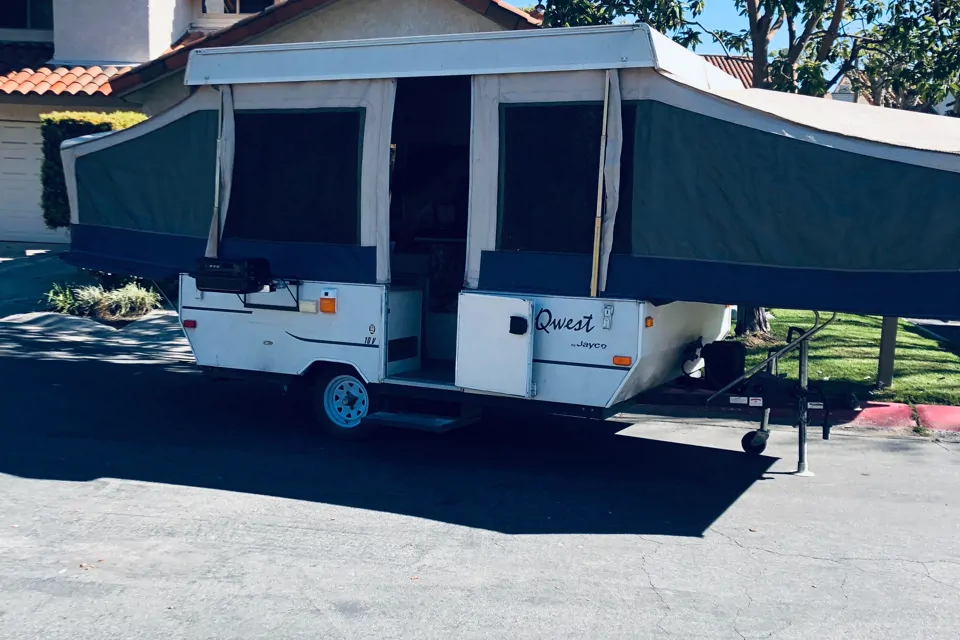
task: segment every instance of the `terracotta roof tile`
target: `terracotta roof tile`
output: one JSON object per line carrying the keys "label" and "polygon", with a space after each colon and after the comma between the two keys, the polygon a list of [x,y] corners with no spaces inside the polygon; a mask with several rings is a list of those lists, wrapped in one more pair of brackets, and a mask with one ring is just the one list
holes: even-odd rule
{"label": "terracotta roof tile", "polygon": [[740,80],[743,85],[747,88],[752,87],[753,71],[753,62],[752,58],[745,56],[737,56],[715,55],[708,54],[701,56],[726,73]]}
{"label": "terracotta roof tile", "polygon": [[121,73],[129,71],[130,67],[119,69],[115,67],[100,68],[100,66],[67,68],[61,67],[52,69],[46,64],[53,55],[53,46],[46,43],[0,43],[0,92],[6,94],[39,95],[50,93],[57,95],[65,92],[71,94],[81,93],[88,95],[110,95],[112,91],[110,80]]}
{"label": "terracotta roof tile", "polygon": [[[208,48],[241,44],[274,27],[295,20],[308,12],[321,9],[336,2],[336,0],[287,0],[271,6],[259,13],[240,20],[231,26],[209,34],[189,34],[170,47],[163,55],[112,79],[111,83],[113,92],[125,93],[132,91],[147,83],[184,68],[191,50],[202,47]],[[486,16],[496,23],[509,29],[520,29],[537,28],[543,23],[541,19],[511,5],[504,0],[451,0]]]}

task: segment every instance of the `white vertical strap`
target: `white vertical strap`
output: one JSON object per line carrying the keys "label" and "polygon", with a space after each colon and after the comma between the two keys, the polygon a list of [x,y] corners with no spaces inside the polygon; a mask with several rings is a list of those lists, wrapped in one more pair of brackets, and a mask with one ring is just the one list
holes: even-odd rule
{"label": "white vertical strap", "polygon": [[377,283],[389,283],[391,279],[390,257],[390,146],[392,139],[392,127],[397,83],[396,79],[379,81],[382,96],[378,102],[380,111],[376,165],[376,192],[377,196],[376,211]]}
{"label": "white vertical strap", "polygon": [[306,108],[310,105],[326,107],[337,106],[362,106],[365,112],[361,151],[360,194],[360,247],[375,247],[376,261],[376,278],[378,283],[388,283],[390,279],[389,212],[389,178],[390,148],[396,89],[396,79],[374,79],[372,80],[313,83],[305,95],[297,96],[295,87],[291,87],[292,91],[288,105],[298,104],[297,108]]}
{"label": "white vertical strap", "polygon": [[225,225],[229,211],[229,207],[231,196],[236,144],[235,113],[233,87],[227,84],[223,89],[222,118],[220,136],[220,187],[219,210],[219,237],[222,241]]}
{"label": "white vertical strap", "polygon": [[614,239],[614,232],[620,197],[621,161],[623,141],[622,110],[619,71],[614,70],[609,73],[610,92],[609,97],[609,107],[607,117],[607,136],[604,169],[605,190],[606,196],[605,209],[601,233],[601,246],[599,272],[599,292],[605,292],[610,258]]}
{"label": "white vertical strap", "polygon": [[221,136],[223,113],[223,88],[219,87],[218,108],[216,154],[214,176],[214,197],[211,221],[205,252],[205,258],[214,258],[218,257],[221,224],[220,223],[219,203],[221,180],[220,172],[221,150]]}
{"label": "white vertical strap", "polygon": [[608,119],[610,96],[610,82],[611,70],[605,72],[602,129],[600,143],[600,153],[597,186],[597,195],[591,273],[590,295],[595,298],[598,294],[599,270],[601,246],[601,224],[603,208],[604,183],[608,126]]}
{"label": "white vertical strap", "polygon": [[464,280],[466,288],[477,289],[479,282],[481,257],[484,250],[496,250],[497,234],[500,125],[499,119],[500,89],[501,78],[495,74],[472,77],[472,96],[469,203],[466,271]]}

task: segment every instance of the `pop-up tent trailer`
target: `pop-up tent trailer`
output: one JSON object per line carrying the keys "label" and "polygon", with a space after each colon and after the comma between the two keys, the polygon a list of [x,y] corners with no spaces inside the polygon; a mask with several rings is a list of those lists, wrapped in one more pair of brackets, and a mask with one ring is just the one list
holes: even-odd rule
{"label": "pop-up tent trailer", "polygon": [[[328,414],[343,397],[360,404],[337,384],[398,384],[491,397],[520,397],[563,407],[614,409],[640,392],[684,374],[690,343],[718,340],[728,328],[730,303],[891,315],[960,316],[960,214],[960,122],[951,119],[742,88],[738,81],[644,25],[205,49],[192,52],[185,79],[193,95],[170,110],[128,130],[66,142],[62,152],[72,212],[71,260],[81,266],[153,277],[181,274],[181,310],[194,351],[202,365],[290,374],[310,373],[319,361],[346,366],[321,392]],[[210,285],[214,266],[258,281],[236,296],[227,285]],[[425,376],[426,362],[447,362],[452,379]]]}
{"label": "pop-up tent trailer", "polygon": [[[466,280],[468,288],[586,293],[590,281],[590,252],[543,251],[495,236],[524,196],[541,202],[566,200],[561,181],[544,166],[523,166],[524,179],[513,179],[512,162],[535,162],[534,138],[553,126],[558,137],[584,132],[582,144],[599,144],[605,70],[620,84],[612,102],[622,130],[611,127],[611,157],[625,139],[630,158],[621,153],[620,182],[606,192],[621,202],[606,209],[607,227],[620,221],[615,233],[605,233],[605,294],[659,300],[735,301],[796,308],[822,308],[891,315],[959,316],[960,220],[955,208],[960,162],[960,121],[745,88],[706,62],[643,25],[638,26],[198,50],[191,55],[186,82],[197,89],[188,100],[134,128],[89,141],[82,139],[64,144],[64,158],[73,211],[72,254],[78,263],[155,275],[190,270],[206,242],[214,199],[219,107],[233,94],[223,114],[221,213],[229,221],[236,114],[276,113],[275,136],[288,142],[278,158],[263,157],[263,168],[295,163],[291,150],[309,154],[296,118],[316,109],[332,110],[324,125],[343,133],[342,123],[362,135],[362,155],[349,179],[360,180],[360,231],[354,247],[311,267],[310,277],[344,279],[333,268],[350,264],[360,281],[389,281],[386,247],[376,259],[377,227],[387,243],[389,141],[398,77],[469,76],[472,85],[470,243]],[[341,154],[319,173],[336,181],[347,168]],[[527,215],[530,234],[543,238],[547,221]],[[582,180],[584,200],[593,186],[584,162]],[[267,187],[272,184],[263,174],[239,177]],[[334,156],[318,143],[314,156]],[[586,220],[588,249],[592,221]],[[565,213],[554,208],[550,221]]]}

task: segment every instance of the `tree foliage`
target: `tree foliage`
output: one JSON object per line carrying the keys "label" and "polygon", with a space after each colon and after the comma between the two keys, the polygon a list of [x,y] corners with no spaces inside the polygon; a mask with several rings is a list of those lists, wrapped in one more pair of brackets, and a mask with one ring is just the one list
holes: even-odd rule
{"label": "tree foliage", "polygon": [[545,24],[550,27],[583,26],[613,23],[617,21],[633,21],[644,22],[662,33],[671,35],[675,41],[692,48],[701,43],[701,32],[705,29],[697,24],[697,20],[703,10],[705,0],[545,0]]}
{"label": "tree foliage", "polygon": [[[862,35],[860,41],[863,52],[858,72],[850,76],[855,88],[868,91],[875,104],[911,110],[930,111],[950,95],[957,96],[960,85],[960,0],[894,0],[889,7],[884,20]],[[960,105],[955,100],[950,107],[950,115],[960,115]]]}
{"label": "tree foliage", "polygon": [[[869,92],[877,104],[894,107],[927,110],[958,90],[960,67],[960,0],[891,0],[886,6],[883,0],[729,0],[745,19],[745,27],[737,31],[714,30],[700,20],[706,0],[545,0],[545,24],[556,27],[608,24],[618,21],[643,21],[687,47],[696,48],[706,37],[720,44],[728,54],[737,53],[749,55],[753,58],[753,86],[820,96],[833,89],[843,77],[850,77],[857,90]],[[787,47],[772,51],[770,46],[776,35],[786,33]],[[960,116],[960,103],[953,104],[953,113]]]}

